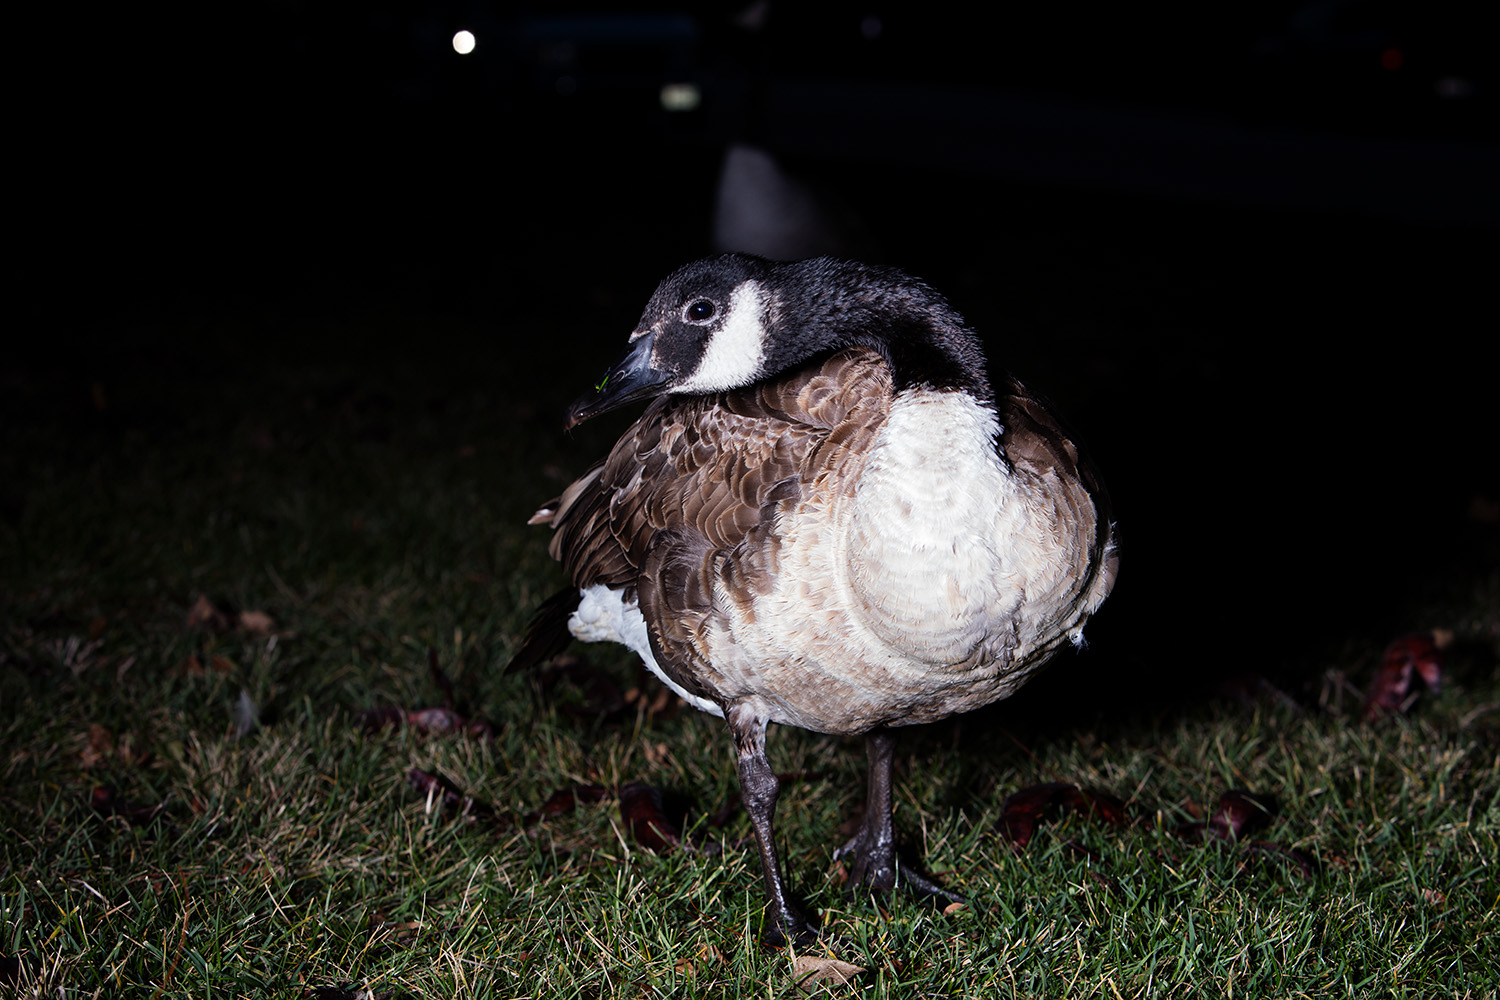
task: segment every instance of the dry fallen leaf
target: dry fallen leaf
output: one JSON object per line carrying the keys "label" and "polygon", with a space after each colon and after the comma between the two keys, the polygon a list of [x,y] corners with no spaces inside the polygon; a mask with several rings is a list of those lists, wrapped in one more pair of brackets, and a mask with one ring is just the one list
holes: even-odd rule
{"label": "dry fallen leaf", "polygon": [[1034,834],[1037,824],[1055,809],[1071,809],[1092,818],[1099,818],[1113,825],[1125,825],[1125,803],[1115,796],[1099,791],[1085,791],[1070,783],[1051,782],[1027,787],[1012,794],[1003,803],[998,827],[1000,834],[1018,849],[1025,847]]}
{"label": "dry fallen leaf", "polygon": [[1442,648],[1452,641],[1452,632],[1439,631],[1415,633],[1396,638],[1386,649],[1381,664],[1366,694],[1365,718],[1374,719],[1388,713],[1406,713],[1415,702],[1418,692],[1412,688],[1414,676],[1419,677],[1427,689],[1435,693],[1439,690],[1441,677]]}
{"label": "dry fallen leaf", "polygon": [[798,985],[809,992],[815,985],[843,986],[855,984],[855,977],[866,970],[862,967],[832,958],[805,954],[801,954],[794,959],[793,970]]}
{"label": "dry fallen leaf", "polygon": [[621,814],[636,841],[642,845],[658,852],[665,851],[681,845],[682,839],[680,829],[665,814],[661,792],[653,786],[639,782],[632,782],[620,787],[619,796]]}
{"label": "dry fallen leaf", "polygon": [[265,612],[257,610],[241,611],[238,616],[238,624],[241,629],[249,633],[263,635],[270,634],[275,628],[274,620]]}
{"label": "dry fallen leaf", "polygon": [[430,802],[446,808],[457,808],[460,813],[489,821],[500,819],[493,806],[467,795],[446,778],[412,767],[406,773],[407,783],[415,790],[427,797]]}
{"label": "dry fallen leaf", "polygon": [[104,817],[120,817],[133,827],[143,825],[157,818],[165,807],[165,802],[150,806],[119,796],[112,786],[98,786],[91,791],[91,804],[95,812]]}
{"label": "dry fallen leaf", "polygon": [[105,758],[113,754],[115,749],[112,734],[104,727],[95,723],[90,725],[87,742],[80,755],[80,763],[85,768],[92,768]]}
{"label": "dry fallen leaf", "polygon": [[185,627],[196,628],[206,626],[215,631],[227,631],[231,625],[229,616],[215,605],[206,595],[200,594],[189,609],[185,619]]}
{"label": "dry fallen leaf", "polygon": [[1207,821],[1186,823],[1177,828],[1177,834],[1188,840],[1197,841],[1209,837],[1225,840],[1237,840],[1269,823],[1279,809],[1274,799],[1239,789],[1233,789],[1221,794],[1213,813]]}

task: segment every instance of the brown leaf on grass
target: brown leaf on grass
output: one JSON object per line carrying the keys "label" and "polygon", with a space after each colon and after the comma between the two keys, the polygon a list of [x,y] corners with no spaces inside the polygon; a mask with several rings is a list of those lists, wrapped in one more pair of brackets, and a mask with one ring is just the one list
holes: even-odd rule
{"label": "brown leaf on grass", "polygon": [[205,627],[217,632],[228,631],[231,626],[231,618],[229,613],[219,608],[205,595],[200,593],[187,612],[184,624],[189,629]]}
{"label": "brown leaf on grass", "polygon": [[1124,801],[1109,793],[1097,790],[1083,790],[1075,787],[1063,797],[1063,804],[1083,814],[1085,817],[1099,819],[1111,825],[1121,826],[1127,823]]}
{"label": "brown leaf on grass", "polygon": [[246,610],[239,613],[237,622],[240,629],[251,634],[262,635],[267,635],[273,632],[275,627],[274,620],[265,612],[257,610]]}
{"label": "brown leaf on grass", "polygon": [[172,670],[177,676],[196,677],[203,676],[210,670],[219,675],[227,675],[235,671],[235,664],[229,658],[216,654],[204,656],[197,653],[189,653]]}
{"label": "brown leaf on grass", "polygon": [[1229,835],[1237,839],[1249,833],[1267,826],[1279,809],[1274,798],[1260,795],[1241,789],[1231,789],[1220,796],[1215,813],[1209,822],[1211,826],[1224,830]]}
{"label": "brown leaf on grass", "polygon": [[461,815],[467,815],[490,822],[503,819],[491,805],[469,796],[447,779],[417,768],[411,768],[406,773],[406,781],[414,790],[427,797],[430,802],[436,802],[449,809],[457,809]]}
{"label": "brown leaf on grass", "polygon": [[998,825],[1000,835],[1017,849],[1026,848],[1046,810],[1066,791],[1076,787],[1065,783],[1052,782],[1027,787],[1013,793],[1004,800]]}
{"label": "brown leaf on grass", "polygon": [[697,976],[700,965],[723,965],[724,959],[722,952],[715,946],[708,943],[700,944],[695,956],[683,956],[673,964],[678,974],[689,977]]}
{"label": "brown leaf on grass", "polygon": [[452,709],[444,707],[437,707],[408,711],[404,717],[408,725],[422,733],[439,734],[454,732],[466,727],[467,723],[465,719]]}
{"label": "brown leaf on grass", "polygon": [[110,817],[119,817],[132,826],[144,825],[156,819],[165,807],[165,803],[148,806],[120,796],[112,786],[97,786],[91,792],[91,803],[93,810],[101,816]]}
{"label": "brown leaf on grass", "polygon": [[529,826],[543,818],[564,815],[573,812],[578,804],[600,802],[610,794],[603,786],[589,784],[576,784],[567,788],[553,792],[538,809],[530,811],[522,817],[522,825]]}
{"label": "brown leaf on grass", "polygon": [[236,612],[213,601],[204,594],[199,594],[190,607],[184,619],[184,626],[189,629],[206,629],[218,633],[224,633],[237,629],[254,635],[266,635],[274,631],[274,620],[261,610],[247,610]]}
{"label": "brown leaf on grass", "polygon": [[1386,714],[1408,712],[1419,695],[1413,684],[1414,679],[1419,678],[1427,689],[1435,693],[1440,689],[1442,650],[1452,638],[1452,633],[1444,631],[1411,633],[1393,640],[1384,653],[1381,665],[1372,681],[1365,698],[1365,719],[1374,719]]}
{"label": "brown leaf on grass", "polygon": [[115,751],[114,740],[109,730],[98,724],[90,724],[87,741],[80,755],[80,763],[85,768],[92,768],[108,757],[113,755]]}
{"label": "brown leaf on grass", "polygon": [[793,972],[799,987],[810,992],[815,986],[856,986],[855,977],[865,972],[864,968],[841,960],[808,954],[800,954],[793,961]]}
{"label": "brown leaf on grass", "polygon": [[435,648],[429,647],[427,661],[430,677],[443,696],[443,704],[439,706],[409,710],[391,706],[385,706],[362,711],[357,718],[362,728],[369,732],[406,725],[422,735],[440,735],[462,732],[477,738],[486,738],[493,735],[493,727],[484,720],[467,718],[454,708],[455,700],[452,683],[440,666]]}
{"label": "brown leaf on grass", "polygon": [[492,727],[486,721],[467,719],[448,707],[438,707],[410,710],[404,710],[395,706],[384,706],[360,712],[356,718],[361,728],[370,734],[386,729],[409,726],[420,735],[443,735],[461,732],[477,738],[487,738],[493,734]]}
{"label": "brown leaf on grass", "polygon": [[494,824],[501,829],[509,829],[514,826],[530,827],[544,818],[564,815],[573,812],[580,802],[598,802],[609,796],[609,790],[597,785],[576,784],[552,793],[540,807],[516,818],[501,812],[491,805],[469,795],[445,778],[417,768],[411,768],[406,773],[406,780],[413,789],[443,806]]}
{"label": "brown leaf on grass", "polygon": [[1080,812],[1089,817],[1096,817],[1114,825],[1124,825],[1126,821],[1124,802],[1112,794],[1096,791],[1085,791],[1070,783],[1051,782],[1027,787],[1008,796],[1002,806],[998,832],[1018,850],[1026,847],[1040,822],[1058,811],[1066,809]]}
{"label": "brown leaf on grass", "polygon": [[661,791],[653,786],[639,782],[630,782],[619,789],[619,801],[622,817],[637,842],[655,851],[663,852],[682,845],[682,835],[680,829],[665,815]]}
{"label": "brown leaf on grass", "polygon": [[1225,840],[1238,840],[1268,824],[1278,811],[1277,803],[1273,798],[1234,788],[1221,795],[1213,813],[1207,821],[1181,824],[1176,831],[1178,835],[1191,841],[1200,841],[1207,837]]}

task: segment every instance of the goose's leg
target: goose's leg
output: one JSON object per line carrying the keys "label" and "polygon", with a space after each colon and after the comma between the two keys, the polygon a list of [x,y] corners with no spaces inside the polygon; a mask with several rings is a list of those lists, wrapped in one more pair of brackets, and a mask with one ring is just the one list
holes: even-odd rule
{"label": "goose's leg", "polygon": [[766,757],[765,750],[766,719],[738,704],[726,713],[736,748],[738,773],[744,806],[751,820],[760,853],[769,910],[762,940],[768,945],[779,946],[792,942],[805,945],[818,937],[818,924],[793,903],[787,891],[774,844],[772,822],[779,791],[779,782]]}
{"label": "goose's leg", "polygon": [[895,739],[888,729],[876,729],[866,735],[868,774],[867,798],[861,828],[851,840],[835,852],[835,858],[851,857],[849,885],[852,890],[862,884],[876,890],[903,889],[919,895],[934,896],[952,902],[964,902],[963,898],[943,888],[910,868],[899,863],[896,851],[892,814],[893,805],[891,776]]}

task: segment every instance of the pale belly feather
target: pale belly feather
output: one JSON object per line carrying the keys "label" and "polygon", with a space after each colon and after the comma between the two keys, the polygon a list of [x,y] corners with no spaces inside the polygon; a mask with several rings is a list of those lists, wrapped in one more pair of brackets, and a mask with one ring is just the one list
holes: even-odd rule
{"label": "pale belly feather", "polygon": [[854,490],[804,503],[780,521],[782,543],[772,589],[741,609],[728,594],[719,594],[722,620],[712,635],[714,665],[727,694],[758,701],[770,719],[824,732],[862,732],[874,726],[929,722],[1006,696],[1036,664],[1026,659],[1031,646],[1050,637],[1028,635],[1027,595],[1070,590],[1057,567],[1055,535],[1021,479],[1012,478],[994,449],[995,416],[966,397],[951,393],[915,392],[897,399],[885,428],[870,450]]}

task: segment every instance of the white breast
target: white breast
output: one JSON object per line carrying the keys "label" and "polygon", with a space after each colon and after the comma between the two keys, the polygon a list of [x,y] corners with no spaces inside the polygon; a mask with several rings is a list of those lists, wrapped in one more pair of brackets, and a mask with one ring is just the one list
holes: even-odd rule
{"label": "white breast", "polygon": [[769,706],[770,718],[822,732],[863,732],[872,726],[929,721],[1002,697],[1021,682],[1022,674],[1008,672],[1018,639],[1015,625],[1034,557],[1046,548],[1028,540],[1038,533],[1017,483],[1011,479],[994,446],[999,429],[993,412],[963,394],[922,391],[901,394],[850,481],[823,490],[778,521],[780,540],[769,592],[755,597],[748,609],[740,609],[726,591],[718,596],[726,618],[713,639],[723,687],[733,697],[752,697]]}
{"label": "white breast", "polygon": [[916,660],[941,667],[968,661],[989,638],[994,624],[1013,613],[1023,594],[1008,556],[1016,538],[1027,533],[1027,512],[994,447],[999,430],[995,414],[964,393],[916,391],[902,394],[894,401],[888,422],[875,441],[851,504],[844,564],[851,595],[867,629],[882,642]]}

